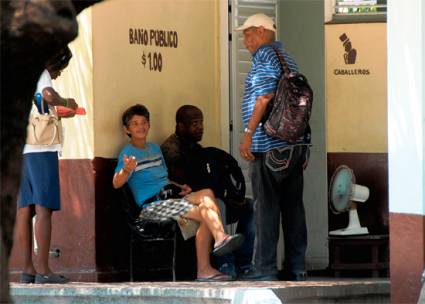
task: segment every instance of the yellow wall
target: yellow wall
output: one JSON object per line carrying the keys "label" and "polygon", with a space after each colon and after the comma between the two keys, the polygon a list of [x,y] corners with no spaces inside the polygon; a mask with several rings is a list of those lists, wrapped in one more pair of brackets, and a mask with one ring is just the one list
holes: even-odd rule
{"label": "yellow wall", "polygon": [[78,15],[79,31],[79,35],[69,46],[73,54],[73,56],[68,66],[53,83],[54,88],[58,91],[61,96],[74,98],[78,104],[86,109],[87,114],[83,116],[78,115],[71,119],[63,119],[62,122],[64,129],[64,142],[62,158],[71,159],[93,159],[94,140],[93,121],[93,84],[92,80],[93,74],[92,47],[92,18],[91,9],[87,9]]}
{"label": "yellow wall", "polygon": [[[199,106],[204,112],[205,126],[204,145],[220,145],[220,114],[219,49],[218,2],[211,0],[196,1],[156,0],[137,1],[133,0],[117,0],[98,4],[93,9],[93,49],[94,67],[93,71],[94,83],[94,156],[115,157],[127,139],[123,134],[120,120],[121,114],[127,107],[136,103],[146,104],[151,114],[151,128],[149,140],[159,143],[174,131],[176,109],[181,105],[190,103]],[[150,39],[151,30],[176,31],[178,39],[177,47],[162,47],[155,45],[155,40]],[[130,44],[129,29],[141,29],[148,31],[148,44]],[[148,53],[162,53],[162,72],[149,70]],[[143,53],[147,61],[146,66],[142,65]]]}
{"label": "yellow wall", "polygon": [[[368,23],[366,24],[329,24],[325,26],[326,54],[326,108],[327,152],[348,152],[387,153],[387,80],[386,23]],[[345,50],[342,42],[339,37],[345,32],[357,54],[355,64],[346,64],[344,58]],[[340,75],[345,72],[353,75]]]}

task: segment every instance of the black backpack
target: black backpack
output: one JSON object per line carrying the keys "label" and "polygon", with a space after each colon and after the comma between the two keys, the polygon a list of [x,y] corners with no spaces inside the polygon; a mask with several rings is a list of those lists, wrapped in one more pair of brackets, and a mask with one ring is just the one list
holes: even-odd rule
{"label": "black backpack", "polygon": [[305,76],[299,73],[290,72],[289,68],[284,58],[277,49],[274,48],[282,67],[282,74],[277,87],[274,98],[269,103],[266,113],[264,127],[265,133],[272,137],[278,138],[290,142],[295,142],[307,133],[310,133],[309,121],[311,114],[313,98],[313,92]]}
{"label": "black backpack", "polygon": [[207,188],[213,190],[215,196],[223,200],[225,204],[234,207],[241,207],[245,202],[245,195],[246,187],[244,177],[242,171],[237,162],[230,154],[220,149],[213,147],[195,149],[191,152],[188,158],[187,169],[185,172],[185,182],[195,191]]}

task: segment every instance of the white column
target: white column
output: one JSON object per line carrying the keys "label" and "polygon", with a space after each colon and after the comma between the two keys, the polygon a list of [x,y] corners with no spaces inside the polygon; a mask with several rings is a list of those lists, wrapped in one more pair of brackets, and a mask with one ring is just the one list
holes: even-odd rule
{"label": "white column", "polygon": [[421,215],[425,214],[424,184],[425,180],[424,153],[425,108],[425,83],[425,5],[423,0],[389,0],[387,20],[388,36],[388,122],[389,166],[389,211],[393,213],[416,214]]}

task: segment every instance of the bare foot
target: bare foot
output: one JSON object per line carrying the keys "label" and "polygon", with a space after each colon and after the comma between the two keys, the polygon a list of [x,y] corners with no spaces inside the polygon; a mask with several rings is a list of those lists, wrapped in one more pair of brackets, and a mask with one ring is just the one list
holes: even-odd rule
{"label": "bare foot", "polygon": [[230,235],[226,234],[225,233],[221,239],[217,239],[215,243],[214,244],[214,248],[218,246],[223,243],[226,239],[230,237]]}
{"label": "bare foot", "polygon": [[198,270],[197,274],[197,278],[205,278],[220,274],[222,274],[222,273],[212,267],[209,267],[209,268],[201,270]]}

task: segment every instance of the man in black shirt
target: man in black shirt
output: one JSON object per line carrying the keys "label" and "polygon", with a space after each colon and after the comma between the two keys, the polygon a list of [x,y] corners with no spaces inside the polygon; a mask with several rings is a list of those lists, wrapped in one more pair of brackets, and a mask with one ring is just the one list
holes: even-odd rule
{"label": "man in black shirt", "polygon": [[[203,114],[201,110],[195,106],[191,105],[184,105],[177,110],[176,115],[176,126],[175,133],[171,134],[161,145],[162,152],[165,159],[170,179],[179,183],[191,184],[187,182],[187,175],[191,168],[191,156],[203,147],[199,143],[202,139],[204,129],[203,124]],[[221,265],[219,271],[234,276],[244,272],[250,268],[252,257],[255,232],[253,213],[253,205],[251,199],[247,199],[242,208],[232,208],[232,206],[226,205],[221,201],[217,202],[220,208],[224,218],[222,223],[227,224],[238,222],[237,231],[245,236],[245,241],[241,248],[231,255],[221,258],[215,262],[219,265]]]}

